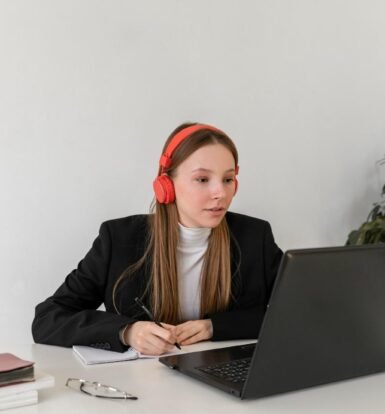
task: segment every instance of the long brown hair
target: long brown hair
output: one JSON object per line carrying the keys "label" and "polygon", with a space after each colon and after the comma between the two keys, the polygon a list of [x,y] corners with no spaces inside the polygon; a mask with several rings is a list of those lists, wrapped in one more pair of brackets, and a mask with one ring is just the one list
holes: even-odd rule
{"label": "long brown hair", "polygon": [[[115,301],[117,287],[124,278],[134,273],[150,259],[151,265],[150,271],[151,275],[146,291],[150,293],[151,308],[156,319],[167,323],[174,324],[180,322],[180,308],[178,290],[177,257],[178,235],[178,211],[175,203],[167,204],[161,204],[154,199],[149,217],[149,238],[146,250],[140,260],[125,270],[114,285],[113,294],[113,301],[116,310],[119,314]],[[212,229],[208,242],[208,246],[205,254],[202,268],[200,284],[201,297],[200,316],[203,317],[210,313],[223,311],[227,308],[231,295],[230,235],[225,217],[218,226]],[[173,153],[170,166],[165,170],[159,169],[158,174],[165,172],[172,178],[178,166],[193,153],[200,148],[207,145],[218,144],[225,146],[232,154],[234,158],[235,168],[238,164],[238,155],[236,147],[230,138],[221,131],[205,129],[201,129],[193,133],[180,144]],[[185,123],[176,128],[167,139],[162,154],[175,134],[194,123]]]}

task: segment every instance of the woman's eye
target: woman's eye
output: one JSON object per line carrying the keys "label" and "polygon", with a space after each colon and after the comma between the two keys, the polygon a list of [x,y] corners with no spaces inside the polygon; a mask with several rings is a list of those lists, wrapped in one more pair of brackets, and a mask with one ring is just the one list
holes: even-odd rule
{"label": "woman's eye", "polygon": [[230,183],[234,182],[234,178],[232,177],[228,177],[230,178],[226,178],[225,181],[226,183]]}
{"label": "woman's eye", "polygon": [[208,179],[204,177],[200,177],[196,178],[196,181],[200,183],[203,183],[208,182]]}

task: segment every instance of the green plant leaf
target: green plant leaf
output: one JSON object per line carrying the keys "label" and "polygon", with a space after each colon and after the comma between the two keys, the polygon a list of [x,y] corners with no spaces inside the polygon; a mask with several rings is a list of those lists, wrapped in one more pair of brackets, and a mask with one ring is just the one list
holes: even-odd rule
{"label": "green plant leaf", "polygon": [[355,230],[353,231],[351,231],[349,235],[347,240],[346,245],[355,245],[357,244],[357,240],[359,236],[359,231]]}

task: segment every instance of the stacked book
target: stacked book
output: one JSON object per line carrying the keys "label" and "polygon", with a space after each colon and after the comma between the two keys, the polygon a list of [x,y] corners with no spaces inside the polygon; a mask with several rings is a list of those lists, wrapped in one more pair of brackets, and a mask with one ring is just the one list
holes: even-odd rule
{"label": "stacked book", "polygon": [[0,353],[0,410],[16,407],[34,404],[38,403],[38,389],[52,387],[54,384],[54,378],[50,375],[35,371],[33,362],[22,359],[10,353]]}

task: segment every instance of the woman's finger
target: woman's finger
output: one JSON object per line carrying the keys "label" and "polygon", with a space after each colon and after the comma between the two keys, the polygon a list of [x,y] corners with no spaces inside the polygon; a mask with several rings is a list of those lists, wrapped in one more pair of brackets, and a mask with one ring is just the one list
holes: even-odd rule
{"label": "woman's finger", "polygon": [[[212,328],[212,324],[210,319],[203,320],[189,321],[176,327],[176,334],[178,342],[185,345],[193,343],[211,338],[213,333]],[[189,342],[187,343],[187,339]]]}
{"label": "woman's finger", "polygon": [[196,343],[202,341],[206,339],[203,331],[199,331],[198,333],[189,337],[183,341],[182,340],[181,345],[188,345]]}
{"label": "woman's finger", "polygon": [[175,341],[175,335],[170,331],[151,322],[144,321],[140,321],[133,324],[128,331],[128,343],[140,352],[146,354],[151,354],[158,355],[171,350]]}

